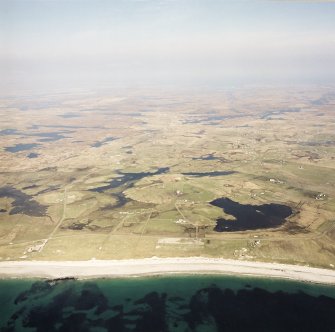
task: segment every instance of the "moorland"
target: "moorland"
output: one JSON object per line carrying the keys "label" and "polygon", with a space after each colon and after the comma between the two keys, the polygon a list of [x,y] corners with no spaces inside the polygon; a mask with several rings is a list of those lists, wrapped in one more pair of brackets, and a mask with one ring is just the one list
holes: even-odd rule
{"label": "moorland", "polygon": [[286,89],[262,88],[206,90],[201,91],[123,90],[94,93],[51,94],[30,96],[2,97],[0,101],[1,126],[0,131],[0,260],[61,260],[120,259],[156,257],[180,257],[203,256],[318,266],[333,269],[335,262],[335,128],[334,115],[335,93],[332,87],[304,88]]}

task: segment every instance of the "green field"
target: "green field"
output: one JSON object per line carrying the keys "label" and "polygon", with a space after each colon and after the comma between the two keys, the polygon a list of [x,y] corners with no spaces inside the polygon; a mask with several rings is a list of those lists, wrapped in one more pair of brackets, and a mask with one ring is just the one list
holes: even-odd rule
{"label": "green field", "polygon": [[[327,88],[317,90],[235,90],[233,100],[224,93],[160,93],[152,91],[145,96],[125,94],[123,98],[113,98],[107,95],[92,96],[84,100],[82,96],[66,95],[49,96],[50,100],[56,97],[59,107],[39,110],[36,100],[16,97],[16,101],[2,100],[0,138],[1,169],[0,204],[0,260],[67,260],[186,256],[203,256],[281,262],[335,268],[335,125],[332,107],[334,99],[322,105],[315,105],[312,101],[326,94],[332,96]],[[231,231],[216,231],[217,219],[224,219],[228,226],[240,221],[241,214],[235,215],[209,203],[218,198],[226,198],[241,207],[246,206],[263,215],[258,209],[273,204],[289,207],[293,212],[279,226]],[[17,105],[29,105],[23,117]],[[67,112],[79,115],[73,118],[61,118]],[[39,144],[27,149],[21,149],[23,144]],[[82,106],[99,103],[98,109]],[[65,138],[53,140],[55,133]]]}

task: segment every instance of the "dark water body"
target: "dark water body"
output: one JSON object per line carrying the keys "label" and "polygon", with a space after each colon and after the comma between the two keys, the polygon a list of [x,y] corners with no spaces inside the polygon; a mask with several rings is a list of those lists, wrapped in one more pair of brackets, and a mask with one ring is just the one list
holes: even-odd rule
{"label": "dark water body", "polygon": [[93,222],[95,221],[90,219],[86,220],[85,219],[83,220],[77,221],[67,225],[64,225],[64,224],[59,228],[64,229],[76,230],[82,231],[80,230],[86,229],[90,230],[95,231],[99,229],[100,228],[95,225],[91,225],[92,221]]}
{"label": "dark water body", "polygon": [[215,171],[211,172],[190,172],[182,173],[183,175],[197,177],[206,177],[204,176],[213,177],[229,175],[237,173],[236,171]]}
{"label": "dark water body", "polygon": [[120,176],[111,180],[110,180],[109,184],[91,189],[89,189],[90,191],[99,193],[104,192],[108,190],[117,188],[124,187],[128,188],[134,184],[134,182],[138,181],[145,177],[157,175],[165,173],[169,171],[169,167],[163,167],[154,172],[150,172],[128,173],[124,173],[120,171],[116,173]]}
{"label": "dark water body", "polygon": [[[217,125],[221,123],[221,121],[234,119],[246,117],[247,115],[243,113],[238,113],[240,114],[230,115],[217,115],[219,114],[204,116],[197,117],[195,116],[191,116],[190,118],[183,121],[183,124],[194,124],[213,125]],[[209,115],[212,112],[208,112]]]}
{"label": "dark water body", "polygon": [[19,190],[9,186],[5,186],[0,188],[0,198],[5,197],[11,198],[15,201],[12,202],[12,208],[9,213],[10,215],[17,214],[25,214],[31,216],[37,216],[35,217],[45,216],[47,211],[47,206],[39,204],[38,202],[32,199],[33,196],[27,194]]}
{"label": "dark water body", "polygon": [[5,147],[5,150],[9,152],[14,153],[22,151],[30,150],[32,149],[40,146],[40,144],[32,143],[28,143],[24,144],[17,144],[13,146],[7,147]]}
{"label": "dark water body", "polygon": [[[28,130],[29,131],[19,131],[15,129],[4,129],[6,130],[1,130],[0,133],[1,136],[6,135],[10,135],[15,136],[19,135],[25,137],[36,137],[41,138],[37,141],[44,142],[48,142],[55,141],[66,138],[68,138],[62,134],[68,134],[73,133],[73,131],[67,130],[63,131],[51,132],[32,132]],[[38,129],[39,127],[35,125],[33,125],[33,126],[28,129]],[[20,144],[23,145],[25,144]]]}
{"label": "dark water body", "polygon": [[125,196],[124,193],[120,192],[122,193],[115,193],[110,195],[117,199],[117,202],[113,204],[108,204],[101,208],[101,210],[108,211],[106,210],[111,210],[123,207],[125,205],[128,203],[133,202],[133,201]]}
{"label": "dark water body", "polygon": [[209,203],[212,205],[223,209],[225,213],[229,214],[235,217],[236,220],[229,220],[222,218],[218,218],[214,230],[218,232],[227,232],[260,229],[277,227],[281,225],[286,221],[285,218],[289,217],[293,212],[289,206],[274,203],[259,205],[241,204],[228,198],[218,198]]}
{"label": "dark water body", "polygon": [[[42,101],[38,102],[30,103],[27,105],[22,106],[22,104],[17,104],[16,108],[17,107],[20,108],[21,111],[40,110],[44,110],[48,108],[55,108],[60,107],[62,106],[62,102],[56,101],[52,101],[48,100],[50,101]],[[15,104],[12,106],[14,106]]]}
{"label": "dark water body", "polygon": [[311,141],[301,142],[297,142],[301,145],[306,146],[318,147],[316,146],[334,146],[335,144],[335,140],[325,140],[323,141]]}
{"label": "dark water body", "polygon": [[123,207],[123,206],[128,203],[132,201],[125,196],[123,192],[127,189],[132,187],[136,181],[138,181],[145,177],[157,175],[165,173],[169,171],[169,167],[163,167],[158,169],[154,172],[125,173],[118,171],[117,173],[119,177],[111,179],[109,183],[103,186],[97,187],[88,190],[92,192],[103,193],[110,190],[114,190],[115,191],[109,194],[118,200],[115,204],[109,204],[102,209],[106,210],[115,209]]}
{"label": "dark water body", "polygon": [[38,192],[33,196],[35,196],[43,194],[50,192],[55,191],[61,188],[59,187],[61,186],[55,185],[53,185],[49,187]]}
{"label": "dark water body", "polygon": [[40,128],[56,128],[75,129],[91,128],[95,128],[102,129],[104,128],[100,126],[89,127],[85,126],[69,125],[40,125],[34,124],[28,129],[36,129],[38,130]]}
{"label": "dark water body", "polygon": [[16,129],[3,129],[5,130],[1,130],[0,133],[1,136],[13,135],[17,135],[18,133]]}
{"label": "dark water body", "polygon": [[287,113],[296,113],[301,111],[301,109],[299,108],[288,108],[290,109],[285,109],[273,110],[262,113],[261,117],[259,118],[263,119],[270,120],[272,119],[272,116],[276,116],[281,115]]}
{"label": "dark water body", "polygon": [[211,154],[204,155],[199,157],[193,157],[192,160],[203,160],[207,161],[216,160],[220,160],[223,158],[217,157],[213,154],[215,153],[211,153]]}
{"label": "dark water body", "polygon": [[318,332],[335,331],[335,286],[321,286],[288,281],[241,277],[221,276],[170,276],[166,277],[132,278],[126,279],[102,279],[85,281],[67,280],[44,281],[28,280],[0,280],[0,287],[0,328],[0,332],[25,331],[115,331],[119,332],[134,331],[141,332],[178,331],[183,332],[204,331],[209,332],[220,331],[258,331],[275,332],[290,331]]}
{"label": "dark water body", "polygon": [[158,169],[154,172],[127,173],[124,173],[120,171],[116,173],[120,176],[110,180],[109,184],[94,188],[88,190],[92,192],[103,193],[110,190],[114,190],[114,192],[110,193],[111,196],[117,199],[117,203],[106,205],[102,210],[108,210],[117,209],[122,207],[132,201],[125,196],[123,192],[127,189],[132,187],[135,182],[145,177],[152,176],[165,173],[169,171],[169,167],[163,167]]}
{"label": "dark water body", "polygon": [[139,117],[144,116],[141,113],[137,112],[130,113],[116,112],[107,112],[102,114],[113,116],[117,116],[134,117]]}
{"label": "dark water body", "polygon": [[308,141],[290,140],[286,140],[285,143],[290,144],[296,144],[304,146],[318,147],[321,146],[334,146],[335,144],[335,140],[330,140],[312,141]]}
{"label": "dark water body", "polygon": [[[62,135],[65,132],[46,132],[42,133],[37,133],[29,135],[30,136],[34,136],[41,137],[43,138],[38,139],[38,141],[43,142],[51,142],[60,140],[66,138],[66,136]],[[72,133],[72,130],[71,132],[67,131],[66,133]]]}
{"label": "dark water body", "polygon": [[59,117],[66,118],[74,118],[81,117],[82,115],[78,113],[74,113],[68,112],[70,113],[64,113],[66,114],[59,115]]}
{"label": "dark water body", "polygon": [[31,189],[39,187],[38,185],[34,184],[32,185],[31,185],[21,188],[24,190]]}
{"label": "dark water body", "polygon": [[117,199],[117,203],[113,205],[113,209],[120,208],[129,202],[130,202],[130,199],[126,197],[123,193],[117,193],[112,195]]}
{"label": "dark water body", "polygon": [[319,106],[331,104],[334,100],[335,96],[335,94],[330,92],[331,93],[328,93],[324,94],[321,98],[314,100],[313,99],[310,104]]}
{"label": "dark water body", "polygon": [[112,137],[108,137],[102,140],[103,141],[98,141],[95,143],[91,145],[91,147],[95,147],[96,148],[100,147],[108,142],[110,142],[118,139],[119,138]]}
{"label": "dark water body", "polygon": [[27,157],[31,159],[36,158],[40,155],[36,153],[31,152],[33,153],[28,154]]}

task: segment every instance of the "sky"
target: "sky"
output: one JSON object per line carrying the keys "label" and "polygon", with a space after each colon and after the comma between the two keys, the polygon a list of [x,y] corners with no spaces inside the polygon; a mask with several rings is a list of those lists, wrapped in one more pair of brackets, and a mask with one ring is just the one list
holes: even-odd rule
{"label": "sky", "polygon": [[0,0],[0,89],[13,90],[60,88],[93,88],[106,85],[135,86],[147,85],[202,86],[210,85],[217,86],[287,84],[335,84],[335,1],[210,0]]}

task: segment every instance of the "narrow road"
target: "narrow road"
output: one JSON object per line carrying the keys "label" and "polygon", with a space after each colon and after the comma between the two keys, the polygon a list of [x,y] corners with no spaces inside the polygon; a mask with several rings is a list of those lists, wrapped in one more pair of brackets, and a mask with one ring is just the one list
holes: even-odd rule
{"label": "narrow road", "polygon": [[177,202],[175,202],[175,207],[179,213],[185,221],[188,221],[181,211],[177,205]]}
{"label": "narrow road", "polygon": [[154,211],[150,211],[150,212],[147,219],[146,220],[142,228],[142,230],[138,237],[134,241],[135,244],[133,249],[134,253],[134,255],[135,255],[140,242],[144,234],[146,228],[153,212]]}
{"label": "narrow road", "polygon": [[104,246],[111,238],[114,233],[116,233],[116,231],[122,227],[125,220],[128,216],[127,214],[116,226],[116,227],[111,230],[108,234],[104,241],[102,243],[100,247],[99,246],[99,250],[102,250]]}
{"label": "narrow road", "polygon": [[44,247],[47,243],[53,236],[57,231],[61,225],[65,218],[66,211],[67,197],[67,187],[65,187],[63,197],[63,211],[61,217],[53,230],[48,237],[49,238],[46,238],[41,246],[38,251],[41,253]]}

